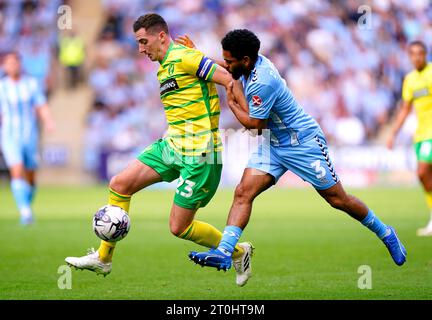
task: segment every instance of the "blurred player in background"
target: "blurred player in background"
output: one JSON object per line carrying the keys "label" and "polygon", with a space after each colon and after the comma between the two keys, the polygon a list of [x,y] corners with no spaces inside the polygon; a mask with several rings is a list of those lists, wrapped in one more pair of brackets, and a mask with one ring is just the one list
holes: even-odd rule
{"label": "blurred player in background", "polygon": [[427,47],[422,41],[414,41],[409,44],[408,51],[411,62],[415,69],[406,75],[403,83],[402,94],[402,105],[390,135],[387,142],[387,146],[391,149],[394,145],[394,141],[398,133],[414,106],[418,121],[418,125],[414,137],[414,146],[418,163],[417,172],[418,177],[425,191],[427,204],[430,211],[430,220],[426,227],[417,230],[418,236],[432,236],[432,63],[427,63]]}
{"label": "blurred player in background", "polygon": [[[168,123],[168,135],[149,146],[123,171],[112,179],[110,183],[109,204],[119,206],[129,213],[129,204],[133,194],[148,186],[163,181],[170,182],[178,178],[178,183],[170,215],[170,230],[176,236],[210,248],[218,245],[222,237],[221,232],[211,225],[194,219],[197,210],[206,206],[216,192],[220,180],[222,167],[220,153],[222,146],[218,127],[220,111],[219,99],[214,82],[227,87],[233,80],[228,71],[214,63],[197,50],[176,44],[172,41],[167,25],[163,18],[156,14],[147,14],[139,18],[133,26],[140,53],[148,56],[150,60],[159,62],[160,66],[157,74],[160,85],[160,94]],[[110,274],[115,243],[102,241],[98,250],[82,257],[66,257],[67,263],[81,269],[86,269],[105,275]],[[242,259],[251,247],[238,244],[233,255],[233,259]]]}
{"label": "blurred player in background", "polygon": [[9,52],[3,56],[2,67],[6,75],[0,81],[0,104],[1,126],[1,141],[2,151],[11,176],[11,188],[20,213],[20,224],[27,225],[33,223],[32,205],[35,193],[36,185],[35,172],[38,166],[39,130],[40,120],[49,133],[54,129],[54,124],[46,98],[36,79],[22,72],[20,56],[17,52]]}
{"label": "blurred player in background", "polygon": [[[381,222],[371,209],[355,197],[346,193],[334,169],[328,153],[325,136],[319,125],[297,102],[270,60],[259,54],[260,42],[254,33],[246,29],[230,31],[222,40],[223,56],[228,70],[236,81],[235,86],[243,88],[250,110],[246,110],[237,103],[238,99],[228,98],[231,109],[241,124],[247,129],[255,129],[259,132],[269,128],[270,134],[251,157],[240,182],[235,191],[234,199],[222,239],[218,247],[207,252],[191,252],[189,257],[201,265],[225,269],[231,268],[231,254],[250,218],[253,200],[261,193],[276,183],[288,169],[311,184],[324,199],[333,207],[345,212],[371,230],[383,241],[396,264],[400,266],[406,261],[406,251],[393,228]],[[250,277],[250,261],[247,260],[244,277]]]}

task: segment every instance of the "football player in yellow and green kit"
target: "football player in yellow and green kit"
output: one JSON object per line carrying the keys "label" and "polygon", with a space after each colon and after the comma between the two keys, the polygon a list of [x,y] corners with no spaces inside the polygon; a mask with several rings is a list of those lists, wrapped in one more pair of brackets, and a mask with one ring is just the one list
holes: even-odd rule
{"label": "football player in yellow and green kit", "polygon": [[[173,42],[166,23],[162,17],[153,13],[141,16],[134,24],[134,30],[140,53],[147,55],[153,61],[158,61],[160,65],[157,75],[160,83],[160,94],[168,124],[168,134],[164,139],[160,139],[148,147],[123,171],[111,179],[109,187],[109,205],[117,205],[129,213],[129,205],[132,195],[142,189],[155,183],[163,181],[169,182],[179,179],[169,219],[170,231],[176,236],[207,247],[217,247],[222,237],[221,232],[209,224],[194,219],[197,210],[207,205],[217,190],[221,175],[221,141],[218,127],[220,110],[219,101],[215,83],[228,87],[233,80],[228,71],[216,64],[197,50]],[[81,257],[66,257],[66,263],[81,269],[87,269],[103,275],[110,274],[112,257],[116,243],[101,241],[99,249]],[[238,274],[243,272],[241,265],[252,253],[252,246],[248,243],[239,243],[233,256],[234,264],[239,265]],[[246,101],[241,99],[241,95],[236,95],[247,109]]]}
{"label": "football player in yellow and green kit", "polygon": [[418,125],[414,137],[414,146],[418,163],[417,173],[425,192],[427,204],[429,208],[431,216],[429,222],[425,228],[418,229],[417,234],[420,236],[432,236],[432,63],[427,63],[427,47],[422,41],[414,41],[409,44],[409,57],[415,69],[406,75],[403,83],[402,94],[402,106],[387,142],[389,148],[393,147],[395,138],[414,105],[418,121]]}

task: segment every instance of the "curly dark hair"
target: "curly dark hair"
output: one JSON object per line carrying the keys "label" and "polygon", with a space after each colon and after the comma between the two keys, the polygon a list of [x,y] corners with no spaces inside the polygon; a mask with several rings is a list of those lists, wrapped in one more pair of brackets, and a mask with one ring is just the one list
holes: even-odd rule
{"label": "curly dark hair", "polygon": [[260,47],[260,41],[254,33],[249,30],[245,29],[238,29],[228,32],[224,37],[221,42],[223,50],[229,51],[233,57],[239,60],[245,56],[249,56],[253,61],[257,60]]}
{"label": "curly dark hair", "polygon": [[134,22],[133,27],[134,32],[136,32],[142,28],[149,32],[153,32],[154,31],[158,32],[163,31],[168,34],[169,34],[168,26],[166,22],[163,18],[163,17],[155,13],[149,13],[141,16]]}

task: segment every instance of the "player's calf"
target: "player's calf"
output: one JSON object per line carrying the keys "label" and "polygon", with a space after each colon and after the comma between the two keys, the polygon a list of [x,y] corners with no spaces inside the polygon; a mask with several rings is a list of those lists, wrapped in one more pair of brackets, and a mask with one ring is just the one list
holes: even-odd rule
{"label": "player's calf", "polygon": [[333,207],[348,213],[352,217],[359,221],[366,227],[373,232],[383,241],[396,264],[400,266],[406,261],[406,251],[393,228],[385,224],[376,216],[372,210],[368,208],[365,204],[355,197],[347,194],[344,190],[340,182],[329,189],[318,191],[323,198]]}

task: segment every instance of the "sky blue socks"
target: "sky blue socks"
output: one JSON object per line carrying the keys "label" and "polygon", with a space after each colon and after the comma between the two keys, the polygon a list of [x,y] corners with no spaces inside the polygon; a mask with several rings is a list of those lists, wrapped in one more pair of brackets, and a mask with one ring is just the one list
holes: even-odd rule
{"label": "sky blue socks", "polygon": [[26,218],[32,215],[31,208],[31,204],[33,189],[28,182],[22,179],[12,179],[11,184],[11,188],[17,205],[20,211],[22,217]]}
{"label": "sky blue socks", "polygon": [[377,235],[380,239],[384,238],[387,234],[388,229],[387,225],[386,225],[380,221],[378,217],[377,218],[371,209],[369,209],[367,216],[360,222]]}
{"label": "sky blue socks", "polygon": [[222,238],[217,249],[223,253],[228,256],[231,256],[240,237],[242,233],[242,229],[236,226],[226,226],[224,230]]}

